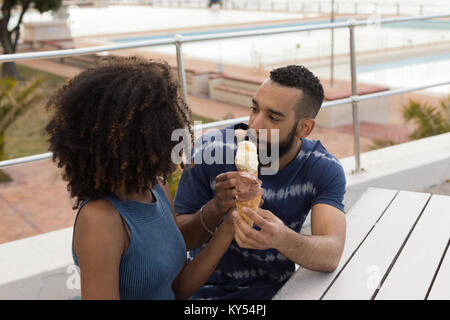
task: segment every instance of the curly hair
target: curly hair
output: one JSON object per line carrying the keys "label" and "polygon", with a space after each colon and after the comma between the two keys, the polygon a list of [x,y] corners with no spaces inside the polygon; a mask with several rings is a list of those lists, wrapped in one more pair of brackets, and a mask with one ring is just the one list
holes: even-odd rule
{"label": "curly hair", "polygon": [[324,91],[319,79],[309,70],[306,67],[298,65],[289,65],[275,69],[270,72],[270,79],[274,82],[283,86],[296,88],[302,90],[303,95],[301,100],[298,104],[296,110],[296,120],[303,118],[315,118],[321,107],[324,97]]}
{"label": "curly hair", "polygon": [[110,193],[122,198],[127,194],[135,192],[145,192],[161,178],[165,180],[175,167],[171,160],[171,151],[178,141],[171,141],[171,136],[174,129],[188,129],[192,138],[192,130],[189,120],[190,110],[180,97],[178,90],[178,83],[173,79],[169,64],[135,57],[105,59],[99,67],[86,70],[63,85],[47,103],[46,109],[55,111],[45,130],[49,135],[49,150],[53,152],[53,161],[57,161],[58,168],[63,168],[63,179],[68,181],[67,189],[75,202],[73,209],[77,209],[84,199],[99,199]]}

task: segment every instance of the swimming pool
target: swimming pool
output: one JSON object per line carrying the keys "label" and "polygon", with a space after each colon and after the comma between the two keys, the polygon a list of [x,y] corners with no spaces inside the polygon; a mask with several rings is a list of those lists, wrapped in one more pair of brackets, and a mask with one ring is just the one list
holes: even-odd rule
{"label": "swimming pool", "polygon": [[[449,81],[450,59],[450,53],[445,60],[445,55],[431,56],[426,58],[414,59],[409,59],[402,61],[394,62],[376,66],[372,68],[358,68],[358,81],[379,85],[387,86],[391,88],[410,88],[422,86],[434,83]],[[450,85],[446,85],[427,89],[424,91],[436,94],[450,95]],[[436,57],[443,59],[434,59]]]}
{"label": "swimming pool", "polygon": [[[309,21],[293,23],[272,24],[268,25],[255,26],[227,28],[221,29],[212,29],[200,31],[186,32],[180,32],[181,35],[186,36],[197,36],[213,34],[223,34],[231,32],[259,31],[268,30],[279,28],[283,28],[303,26],[310,25],[310,26],[322,24],[331,22],[328,20],[320,20],[316,21]],[[147,36],[130,37],[122,38],[115,38],[111,41],[122,43],[138,41],[142,41],[158,39],[162,39],[173,38],[175,35],[175,33],[168,33],[164,34],[155,35]],[[335,22],[340,22],[345,21],[344,19],[339,19]]]}
{"label": "swimming pool", "polygon": [[[309,17],[314,17],[318,15],[313,13],[304,14],[284,12],[263,12],[220,10],[215,10],[180,8],[165,8],[148,6],[126,5],[112,5],[108,7],[83,7],[71,6],[67,7],[68,25],[73,37],[95,36],[142,32],[150,32],[170,29],[215,26],[222,26],[232,24],[239,24],[255,22],[266,22]],[[24,15],[24,22],[50,21],[54,18],[50,12],[39,14],[35,9],[31,9]],[[11,21],[11,26],[17,21],[20,12],[14,12]]]}
{"label": "swimming pool", "polygon": [[[269,68],[277,65],[289,63],[298,63],[308,59],[324,58],[330,56],[330,30],[310,31],[266,36],[258,36],[233,39],[188,43],[183,46],[184,54],[187,57],[211,61],[220,64],[235,64],[245,66],[252,66],[256,68]],[[450,40],[450,32],[445,28],[450,26],[450,22],[439,24],[446,27],[439,29],[430,29],[426,27],[413,30],[406,28],[391,28],[394,24],[382,26],[378,25],[372,25],[365,27],[360,27],[355,31],[357,52],[381,51],[386,49],[428,44]],[[185,35],[197,35],[227,32],[253,30],[265,30],[282,27],[319,24],[329,22],[327,19],[322,21],[290,23],[236,28],[229,28],[217,31],[212,28],[200,31],[181,33]],[[334,55],[349,54],[349,34],[347,29],[335,29]],[[113,42],[126,42],[166,38],[172,38],[174,33],[155,35],[150,36],[111,38]],[[154,52],[168,54],[174,54],[174,46],[161,46],[145,49]]]}

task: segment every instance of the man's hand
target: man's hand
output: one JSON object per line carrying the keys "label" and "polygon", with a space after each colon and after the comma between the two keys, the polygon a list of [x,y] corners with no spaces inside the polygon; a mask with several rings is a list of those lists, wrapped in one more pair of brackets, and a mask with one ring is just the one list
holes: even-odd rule
{"label": "man's hand", "polygon": [[257,212],[244,206],[243,211],[249,218],[253,220],[255,224],[261,228],[259,231],[252,228],[241,218],[237,211],[233,211],[233,215],[235,226],[235,239],[239,246],[243,248],[257,249],[262,250],[273,248],[278,249],[279,246],[283,241],[286,235],[286,227],[282,220],[269,211],[259,208]]}
{"label": "man's hand", "polygon": [[216,207],[223,216],[228,212],[228,210],[235,207],[236,191],[236,176],[239,172],[228,172],[220,174],[216,177],[215,192],[216,193],[215,202]]}
{"label": "man's hand", "polygon": [[240,216],[235,209],[233,214],[235,229],[235,239],[240,247],[263,250],[273,248],[277,250],[283,255],[295,263],[305,268],[316,271],[331,272],[335,270],[340,260],[343,250],[345,242],[346,224],[344,213],[335,207],[325,204],[320,203],[313,206],[311,219],[312,235],[310,236],[303,235],[289,228],[277,217],[269,211],[260,209],[256,212],[245,207],[244,213],[258,225],[262,229],[259,231],[254,229],[247,224]]}

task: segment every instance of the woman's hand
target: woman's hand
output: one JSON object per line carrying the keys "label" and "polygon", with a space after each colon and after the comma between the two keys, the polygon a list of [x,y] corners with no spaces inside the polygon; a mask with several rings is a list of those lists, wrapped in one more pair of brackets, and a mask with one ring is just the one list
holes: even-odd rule
{"label": "woman's hand", "polygon": [[236,208],[232,208],[228,210],[227,214],[226,214],[222,223],[222,227],[226,230],[226,232],[231,234],[234,236],[235,231],[233,214],[232,213],[235,209]]}
{"label": "woman's hand", "polygon": [[216,177],[215,191],[216,195],[215,200],[215,204],[220,213],[225,216],[231,208],[235,207],[236,189],[236,176],[239,172],[228,172],[220,174]]}

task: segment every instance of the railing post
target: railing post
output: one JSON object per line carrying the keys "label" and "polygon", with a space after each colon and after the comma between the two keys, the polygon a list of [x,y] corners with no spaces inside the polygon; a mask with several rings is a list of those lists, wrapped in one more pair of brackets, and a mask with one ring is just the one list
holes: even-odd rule
{"label": "railing post", "polygon": [[[334,29],[332,26],[331,31],[331,42],[330,67],[330,87],[333,87],[334,85]],[[332,0],[331,3],[331,23],[335,24],[335,19],[334,4],[335,6],[334,0]]]}
{"label": "railing post", "polygon": [[352,99],[352,109],[353,125],[354,145],[355,167],[354,173],[358,173],[361,169],[360,162],[360,133],[359,126],[358,105],[358,101],[354,98],[358,96],[357,83],[356,61],[355,40],[354,30],[355,28],[355,19],[349,20],[350,44],[350,55],[351,77]]}
{"label": "railing post", "polygon": [[178,79],[181,87],[181,91],[182,97],[185,103],[187,104],[187,93],[186,80],[186,76],[182,51],[182,48],[183,36],[177,33],[174,37],[176,49],[177,63]]}

